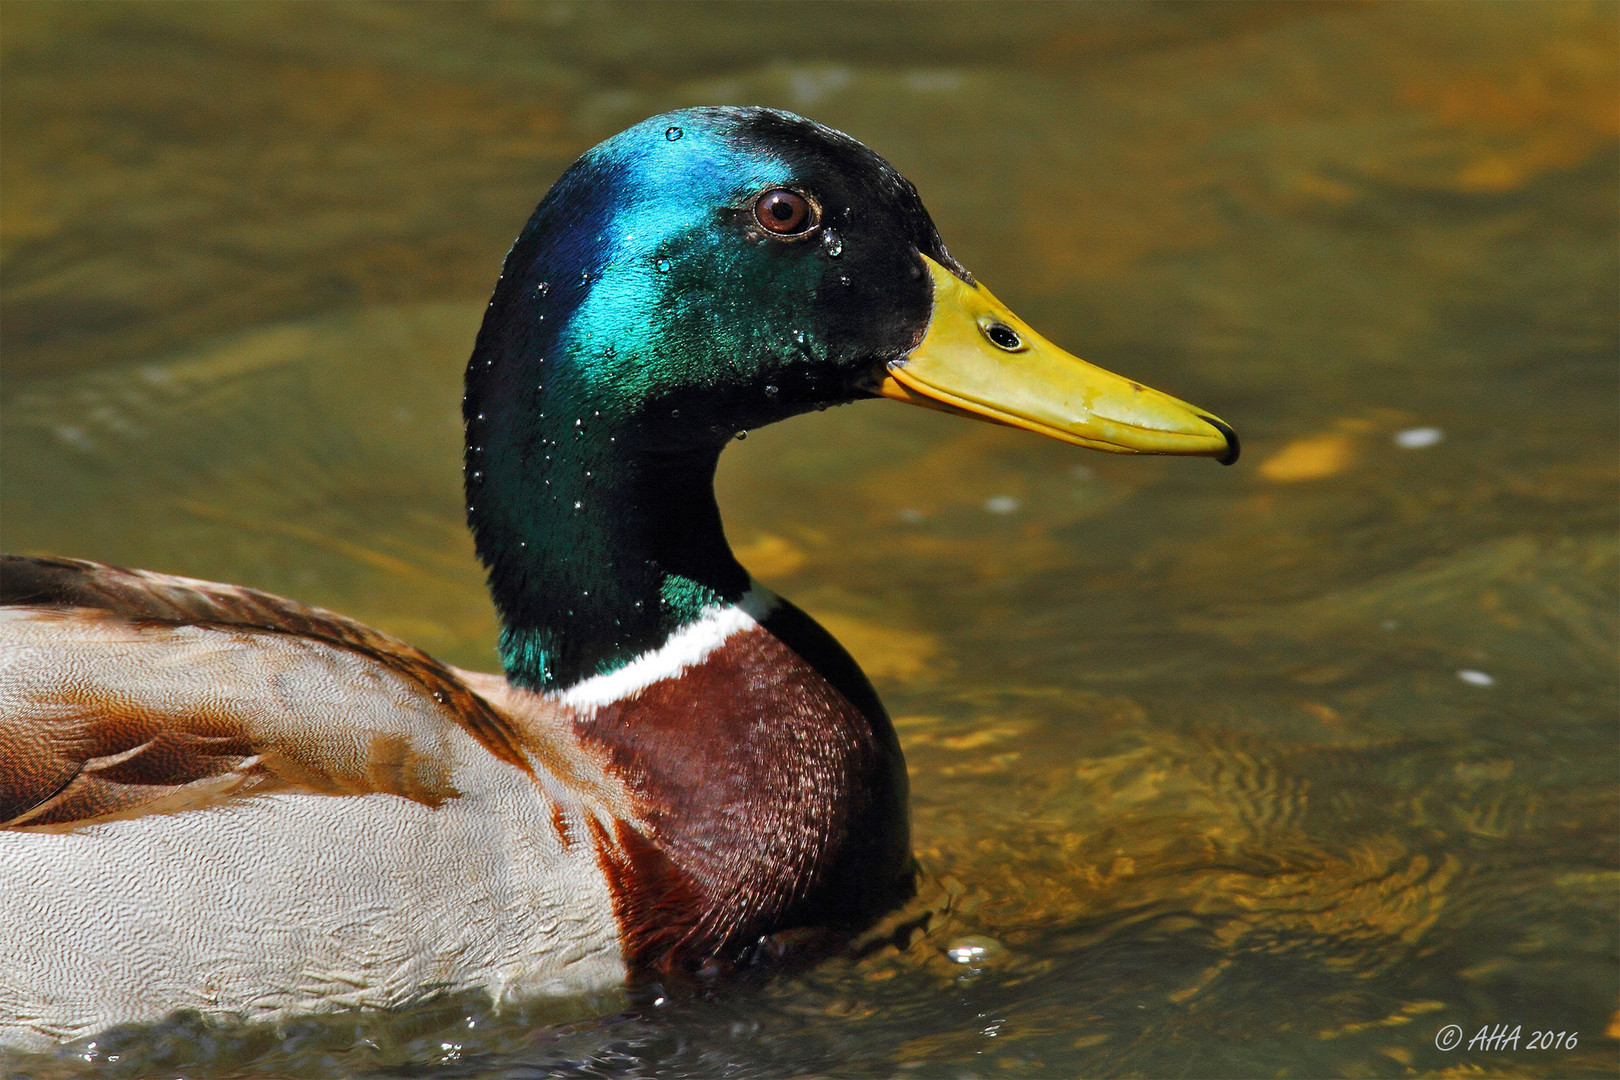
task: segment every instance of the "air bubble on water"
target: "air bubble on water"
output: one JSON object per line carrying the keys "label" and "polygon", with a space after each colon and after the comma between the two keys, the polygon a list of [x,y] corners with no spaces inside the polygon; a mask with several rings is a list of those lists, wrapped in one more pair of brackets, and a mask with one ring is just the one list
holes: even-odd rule
{"label": "air bubble on water", "polygon": [[1008,495],[998,495],[987,499],[983,508],[990,513],[1000,515],[1007,515],[1017,512],[1021,506],[1021,502],[1018,498]]}
{"label": "air bubble on water", "polygon": [[1444,440],[1445,434],[1441,428],[1429,426],[1404,429],[1393,434],[1393,442],[1400,449],[1417,449],[1430,447]]}
{"label": "air bubble on water", "polygon": [[1483,687],[1494,685],[1495,681],[1494,677],[1485,672],[1473,669],[1461,669],[1456,672],[1456,677],[1467,684]]}
{"label": "air bubble on water", "polygon": [[977,967],[999,958],[1006,950],[996,939],[980,935],[968,935],[954,940],[945,947],[945,955],[955,963]]}

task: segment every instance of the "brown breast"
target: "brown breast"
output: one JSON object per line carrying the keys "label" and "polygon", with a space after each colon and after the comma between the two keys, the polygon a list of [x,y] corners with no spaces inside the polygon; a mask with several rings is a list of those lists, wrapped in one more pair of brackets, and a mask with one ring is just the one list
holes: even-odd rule
{"label": "brown breast", "polygon": [[[852,661],[808,617],[785,605],[765,625],[735,634],[698,665],[599,710],[578,725],[584,739],[601,745],[644,804],[645,833],[621,822],[613,842],[601,844],[630,963],[642,971],[684,969],[714,957],[727,962],[765,934],[797,925],[855,929],[899,900],[909,887],[911,863],[903,761],[887,717]],[[849,690],[837,688],[803,653],[822,657]]]}

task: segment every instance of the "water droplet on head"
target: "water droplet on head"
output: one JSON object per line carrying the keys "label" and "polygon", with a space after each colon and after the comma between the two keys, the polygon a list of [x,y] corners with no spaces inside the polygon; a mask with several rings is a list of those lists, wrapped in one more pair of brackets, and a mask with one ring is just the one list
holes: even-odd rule
{"label": "water droplet on head", "polygon": [[655,266],[658,272],[663,273],[667,273],[671,267],[670,261],[666,258],[660,258],[656,260]]}
{"label": "water droplet on head", "polygon": [[743,441],[747,438],[748,432],[745,430],[740,430],[735,435],[735,439],[738,441]]}
{"label": "water droplet on head", "polygon": [[535,286],[535,293],[537,297],[545,297],[549,292],[551,287],[549,282],[541,281]]}
{"label": "water droplet on head", "polygon": [[575,511],[581,511],[583,507],[582,501],[577,500],[573,503],[573,507]]}
{"label": "water droplet on head", "polygon": [[679,409],[671,409],[670,414],[672,418],[677,418],[681,415]]}
{"label": "water droplet on head", "polygon": [[850,286],[851,281],[848,275],[840,274],[838,278],[839,284],[846,287]]}
{"label": "water droplet on head", "polygon": [[684,131],[678,126],[669,126],[665,132],[665,139],[671,142],[678,141],[683,137]]}
{"label": "water droplet on head", "polygon": [[770,398],[776,398],[779,394],[779,388],[774,385],[767,384],[764,388],[765,395]]}
{"label": "water droplet on head", "polygon": [[829,230],[824,234],[823,244],[829,256],[835,258],[841,256],[843,249],[843,242],[837,234]]}
{"label": "water droplet on head", "polygon": [[603,356],[606,358],[612,358],[616,356],[616,348],[611,344],[604,347],[603,352]]}

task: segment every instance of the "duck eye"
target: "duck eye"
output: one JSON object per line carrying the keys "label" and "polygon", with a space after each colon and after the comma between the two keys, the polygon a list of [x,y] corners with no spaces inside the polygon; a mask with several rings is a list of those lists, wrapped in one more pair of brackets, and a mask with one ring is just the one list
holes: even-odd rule
{"label": "duck eye", "polygon": [[1020,336],[1011,328],[1001,323],[992,323],[984,328],[984,332],[993,344],[1007,351],[1017,351],[1023,348],[1024,344]]}
{"label": "duck eye", "polygon": [[816,214],[813,205],[803,195],[785,188],[775,188],[762,193],[755,202],[755,216],[761,227],[773,234],[785,236],[803,234],[815,225]]}

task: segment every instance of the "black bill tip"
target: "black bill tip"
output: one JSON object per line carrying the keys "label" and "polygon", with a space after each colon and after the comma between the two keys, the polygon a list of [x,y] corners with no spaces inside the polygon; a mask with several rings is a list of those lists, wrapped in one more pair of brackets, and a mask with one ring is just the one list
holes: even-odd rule
{"label": "black bill tip", "polygon": [[1225,454],[1216,459],[1221,465],[1232,465],[1238,460],[1241,452],[1240,442],[1234,430],[1224,422],[1212,416],[1202,414],[1201,418],[1219,430],[1226,439],[1227,447]]}

